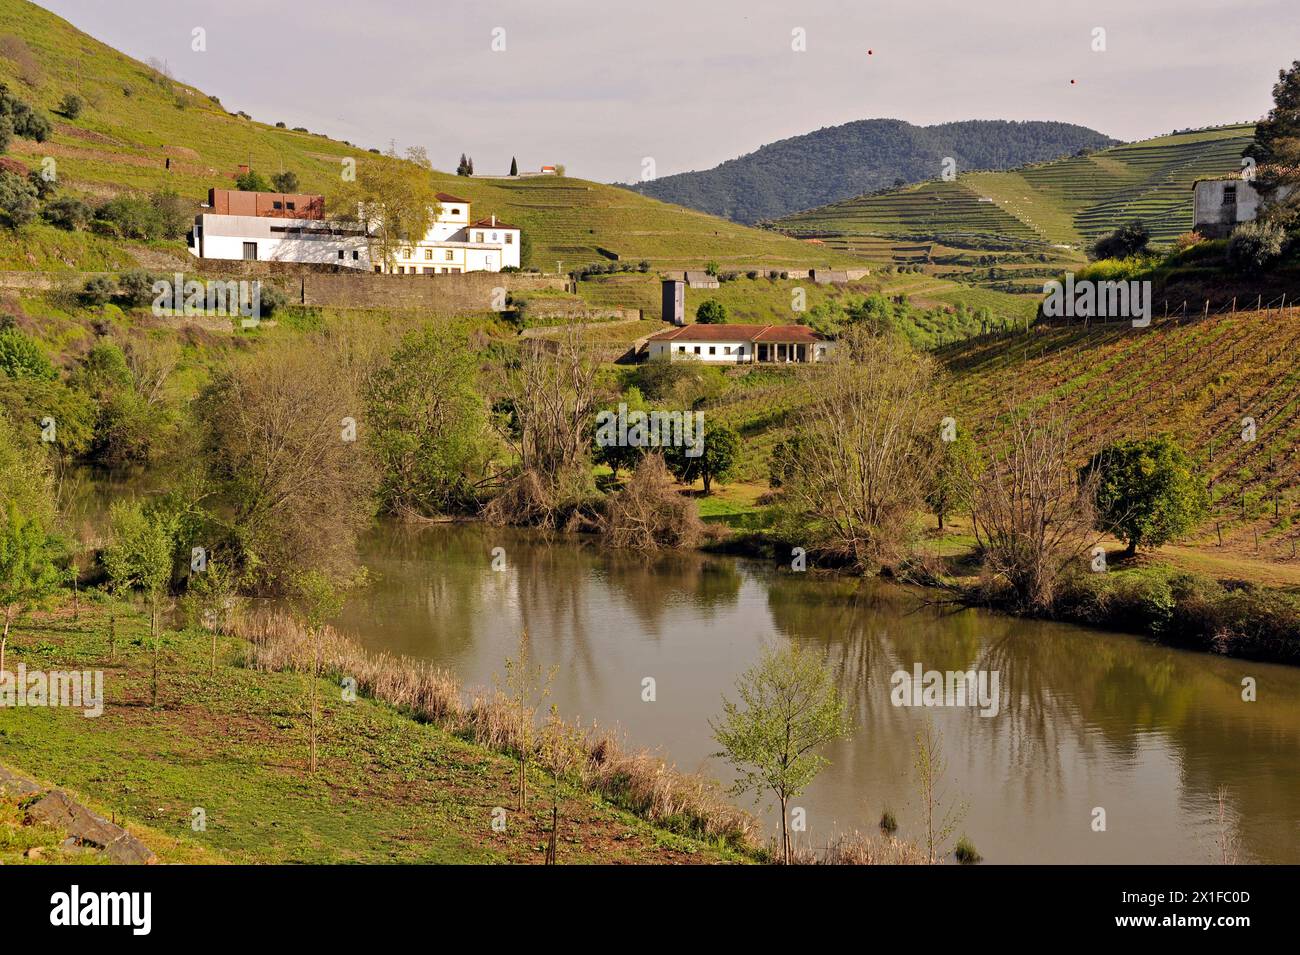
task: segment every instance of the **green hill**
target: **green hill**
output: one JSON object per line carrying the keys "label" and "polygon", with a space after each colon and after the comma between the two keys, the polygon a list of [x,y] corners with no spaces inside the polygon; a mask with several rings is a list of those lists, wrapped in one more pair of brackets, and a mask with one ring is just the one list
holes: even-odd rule
{"label": "green hill", "polygon": [[1167,242],[1192,227],[1191,186],[1195,179],[1238,171],[1240,155],[1253,136],[1252,125],[1238,125],[1176,134],[1007,171],[959,174],[954,182],[932,181],[838,202],[776,220],[772,225],[786,234],[837,239],[842,248],[849,237],[868,236],[915,240],[941,240],[976,248],[998,243],[1082,246],[1133,217],[1145,220],[1156,242]]}
{"label": "green hill", "polygon": [[1114,144],[1115,140],[1085,127],[1060,122],[974,120],[919,127],[898,119],[869,119],[826,128],[770,144],[707,171],[681,173],[630,186],[638,192],[746,223],[770,219],[902,182],[914,182],[934,176],[947,156],[955,160],[959,169],[1005,169]]}
{"label": "green hill", "polygon": [[[297,173],[303,190],[329,193],[339,180],[341,160],[351,157],[363,162],[368,150],[295,128],[291,105],[267,124],[228,112],[217,99],[99,42],[53,14],[25,0],[0,0],[0,79],[16,95],[49,114],[54,132],[45,143],[15,137],[8,155],[34,169],[48,156],[57,163],[61,192],[99,202],[121,192],[171,189],[198,205],[211,186],[229,186],[239,164],[248,163],[266,175],[285,169]],[[837,265],[850,261],[847,255],[646,198],[625,189],[572,178],[477,180],[436,172],[437,187],[476,202],[476,211],[519,225],[531,236],[533,265],[551,270],[561,260],[566,268],[608,259],[598,248],[634,262],[644,258],[661,268],[699,266],[713,259],[724,267]],[[84,233],[66,233],[38,224],[16,233],[0,231],[0,268],[117,268],[139,259],[156,261],[170,253],[184,258],[184,248],[145,248]],[[60,102],[69,92],[81,97],[86,107],[75,121],[56,114]]]}

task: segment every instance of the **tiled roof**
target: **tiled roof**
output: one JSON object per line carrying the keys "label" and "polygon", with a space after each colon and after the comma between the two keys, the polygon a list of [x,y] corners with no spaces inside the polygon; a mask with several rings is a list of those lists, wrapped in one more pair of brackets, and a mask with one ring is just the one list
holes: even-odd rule
{"label": "tiled roof", "polygon": [[649,337],[648,341],[710,342],[729,341],[750,341],[800,343],[810,343],[824,340],[822,336],[806,326],[796,325],[714,324],[696,323],[660,332]]}
{"label": "tiled roof", "polygon": [[500,220],[494,221],[489,217],[480,220],[471,224],[468,228],[486,228],[509,229],[518,231],[520,227],[506,223]]}
{"label": "tiled roof", "polygon": [[470,200],[445,193],[440,192],[435,195],[440,202],[449,203],[469,204]]}

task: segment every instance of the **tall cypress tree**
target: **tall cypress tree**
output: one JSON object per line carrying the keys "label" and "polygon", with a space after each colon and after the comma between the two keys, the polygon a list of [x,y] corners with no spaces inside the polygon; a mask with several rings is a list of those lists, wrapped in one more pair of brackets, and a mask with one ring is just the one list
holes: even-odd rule
{"label": "tall cypress tree", "polygon": [[517,159],[513,156],[512,159],[509,175],[513,177],[518,175]]}

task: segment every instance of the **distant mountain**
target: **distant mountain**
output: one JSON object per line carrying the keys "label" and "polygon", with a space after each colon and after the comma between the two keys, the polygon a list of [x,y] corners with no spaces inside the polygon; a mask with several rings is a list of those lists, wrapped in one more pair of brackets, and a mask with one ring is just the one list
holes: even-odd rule
{"label": "distant mountain", "polygon": [[887,187],[917,182],[939,176],[945,157],[955,159],[958,172],[1007,169],[1113,145],[1118,141],[1083,126],[1059,122],[974,120],[921,127],[896,119],[870,119],[827,128],[773,143],[706,171],[677,174],[629,186],[640,193],[748,224],[779,217]]}

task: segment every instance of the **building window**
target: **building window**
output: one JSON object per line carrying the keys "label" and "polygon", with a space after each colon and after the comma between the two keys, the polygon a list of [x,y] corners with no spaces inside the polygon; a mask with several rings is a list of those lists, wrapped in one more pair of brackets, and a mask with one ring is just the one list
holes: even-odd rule
{"label": "building window", "polygon": [[1224,189],[1222,201],[1224,205],[1235,205],[1237,200],[1237,188],[1235,184],[1225,185]]}
{"label": "building window", "polygon": [[286,202],[286,208],[291,211],[295,210],[296,206],[295,202],[289,201],[291,202]]}
{"label": "building window", "polygon": [[445,253],[445,261],[454,261],[454,254],[453,250],[447,250]]}
{"label": "building window", "polygon": [[709,352],[707,352],[711,355],[715,355],[716,353],[716,346],[710,346],[709,348]]}
{"label": "building window", "polygon": [[359,251],[355,249],[352,253],[352,260],[359,260]]}
{"label": "building window", "polygon": [[474,241],[478,243],[482,243],[484,241],[482,232],[476,232],[475,235]]}
{"label": "building window", "polygon": [[280,210],[284,207],[280,201],[273,201],[273,209]]}
{"label": "building window", "polygon": [[697,345],[695,346],[694,347],[694,354],[700,354],[701,352],[701,347]]}
{"label": "building window", "polygon": [[505,235],[505,244],[509,245],[513,243],[513,233],[507,232]]}
{"label": "building window", "polygon": [[339,259],[343,259],[345,258],[345,254],[344,250],[339,249],[341,250],[338,250],[338,257]]}
{"label": "building window", "polygon": [[457,208],[453,208],[451,211],[451,215],[459,215],[461,211]]}
{"label": "building window", "polygon": [[425,249],[425,260],[433,260],[433,249]]}

